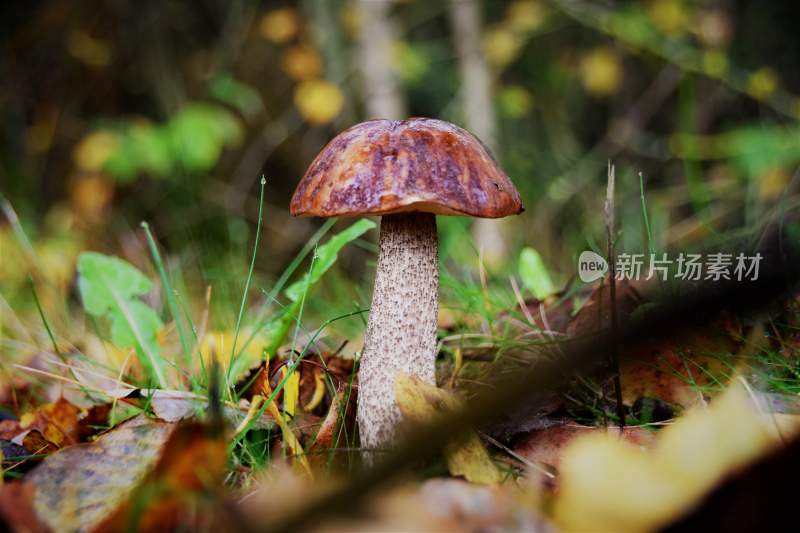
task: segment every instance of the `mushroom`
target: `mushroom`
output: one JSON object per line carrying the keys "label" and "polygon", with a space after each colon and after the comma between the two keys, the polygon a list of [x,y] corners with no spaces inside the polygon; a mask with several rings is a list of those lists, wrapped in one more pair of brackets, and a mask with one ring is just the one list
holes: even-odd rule
{"label": "mushroom", "polygon": [[395,400],[395,379],[399,371],[435,385],[436,338],[438,306],[438,264],[436,215],[466,215],[476,217],[497,218],[520,213],[524,210],[517,190],[484,145],[470,133],[448,122],[426,118],[412,118],[400,121],[379,119],[360,123],[339,134],[318,154],[299,183],[291,201],[291,215],[329,217],[381,215],[378,264],[364,347],[360,363],[357,417],[362,445],[365,449],[390,448],[401,416]]}

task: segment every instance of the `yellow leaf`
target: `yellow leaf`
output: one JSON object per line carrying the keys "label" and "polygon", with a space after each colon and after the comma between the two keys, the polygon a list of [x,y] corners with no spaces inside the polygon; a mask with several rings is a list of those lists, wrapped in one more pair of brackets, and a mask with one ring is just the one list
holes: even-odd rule
{"label": "yellow leaf", "polygon": [[299,27],[299,22],[297,14],[295,10],[290,8],[279,8],[271,11],[264,15],[260,22],[259,29],[261,35],[266,39],[275,43],[283,44],[289,41],[298,33]]}
{"label": "yellow leaf", "polygon": [[311,399],[303,407],[304,411],[309,412],[313,411],[321,402],[323,400],[325,393],[325,385],[322,376],[322,372],[317,370],[314,374],[315,385],[314,392]]}
{"label": "yellow leaf", "polygon": [[776,167],[767,170],[760,175],[758,179],[759,187],[759,195],[760,199],[765,201],[777,199],[784,191],[788,185],[791,178],[790,173],[785,169],[780,167]]}
{"label": "yellow leaf", "polygon": [[[199,350],[205,367],[209,368],[215,358],[220,363],[222,372],[228,372],[228,366],[230,362],[234,336],[234,331],[209,331],[202,339]],[[231,377],[235,379],[239,378],[243,372],[260,364],[262,356],[261,349],[263,344],[258,337],[254,339],[248,344],[244,346],[251,334],[249,330],[243,328],[238,337],[236,350],[238,357],[234,362]]]}
{"label": "yellow leaf", "polygon": [[319,79],[312,79],[301,82],[296,88],[294,94],[294,103],[300,113],[306,121],[313,125],[321,125],[332,121],[341,111],[344,101],[341,91],[335,84]]}
{"label": "yellow leaf", "polygon": [[[284,413],[290,417],[294,417],[295,416],[299,395],[299,372],[295,370],[289,374],[283,389],[284,395],[284,399],[283,403]],[[286,378],[288,370],[288,366],[284,366],[281,370],[282,377]]]}
{"label": "yellow leaf", "polygon": [[742,385],[733,385],[708,408],[697,407],[690,410],[674,424],[659,432],[654,448],[644,450],[621,441],[613,435],[594,433],[574,440],[565,449],[561,462],[558,497],[554,508],[556,520],[565,530],[598,531],[647,531],[657,529],[688,510],[723,478],[781,444],[780,433],[785,437],[797,431],[797,420],[777,420],[759,413]]}
{"label": "yellow leaf", "polygon": [[706,51],[703,55],[703,71],[708,75],[714,77],[721,77],[727,73],[728,69],[728,59],[724,54],[718,51]]}
{"label": "yellow leaf", "polygon": [[39,406],[36,410],[25,413],[20,417],[19,425],[22,429],[35,430],[39,431],[46,440],[59,447],[76,444],[79,438],[81,409],[61,397],[57,401]]}
{"label": "yellow leaf", "polygon": [[[426,383],[415,377],[399,374],[395,384],[395,393],[397,404],[404,417],[412,423],[422,423],[430,421],[447,411],[458,409],[460,405],[460,399],[453,393]],[[470,432],[467,436],[446,446],[445,453],[449,472],[455,476],[462,476],[469,481],[477,483],[497,484],[502,481],[501,475],[475,432]]]}
{"label": "yellow leaf", "polygon": [[114,194],[114,188],[110,180],[100,173],[81,173],[70,182],[70,202],[72,209],[79,218],[90,223],[99,223],[105,217]]}
{"label": "yellow leaf", "polygon": [[614,93],[618,88],[622,80],[622,67],[618,54],[610,48],[601,46],[590,51],[582,58],[579,67],[579,77],[582,84],[589,93],[595,96],[607,96]]}
{"label": "yellow leaf", "polygon": [[91,172],[95,172],[101,170],[102,168],[115,151],[119,143],[117,136],[113,133],[107,130],[98,130],[85,137],[78,145],[73,154],[75,162],[79,169]]}
{"label": "yellow leaf", "polygon": [[[277,407],[276,403],[273,399],[269,404],[266,409],[280,427],[282,434],[283,444],[290,452],[292,459],[292,464],[300,468],[302,472],[310,478],[314,476],[304,450],[296,436],[287,422],[286,418],[282,415]],[[267,378],[262,381],[262,389],[261,393],[264,399],[268,399],[272,394],[272,389]],[[270,374],[268,364],[266,362],[262,371],[266,377]],[[286,396],[286,391],[284,385],[284,399]]]}
{"label": "yellow leaf", "polygon": [[522,39],[515,32],[508,28],[499,26],[488,31],[485,36],[483,42],[483,49],[488,62],[495,67],[504,67],[513,61],[517,56],[522,46]]}
{"label": "yellow leaf", "polygon": [[747,91],[754,99],[761,100],[768,98],[778,87],[779,81],[777,73],[770,68],[764,67],[753,72],[749,77],[747,81]]}
{"label": "yellow leaf", "polygon": [[508,9],[507,16],[508,21],[514,31],[519,32],[530,32],[539,28],[544,22],[547,12],[546,8],[540,0],[517,0],[510,5]]}
{"label": "yellow leaf", "polygon": [[678,35],[685,32],[688,26],[689,16],[681,1],[677,0],[656,0],[650,4],[648,12],[653,24],[663,33],[669,35]]}

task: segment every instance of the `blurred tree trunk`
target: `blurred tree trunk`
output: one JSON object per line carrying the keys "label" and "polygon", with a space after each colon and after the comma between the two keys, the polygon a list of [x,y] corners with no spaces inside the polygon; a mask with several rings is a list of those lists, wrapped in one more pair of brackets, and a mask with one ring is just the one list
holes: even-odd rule
{"label": "blurred tree trunk", "polygon": [[403,119],[407,116],[401,91],[391,66],[393,62],[392,57],[392,46],[395,41],[395,30],[390,16],[391,0],[359,0],[360,18],[360,63],[363,79],[367,117],[372,118]]}
{"label": "blurred tree trunk", "polygon": [[[451,21],[462,81],[461,102],[466,127],[479,138],[495,153],[497,146],[496,119],[493,105],[490,74],[481,49],[481,32],[482,20],[480,3],[476,0],[452,0],[450,9]],[[499,266],[509,252],[503,230],[505,225],[502,219],[476,219],[473,224],[473,237],[478,248],[482,251],[485,264],[490,268]]]}

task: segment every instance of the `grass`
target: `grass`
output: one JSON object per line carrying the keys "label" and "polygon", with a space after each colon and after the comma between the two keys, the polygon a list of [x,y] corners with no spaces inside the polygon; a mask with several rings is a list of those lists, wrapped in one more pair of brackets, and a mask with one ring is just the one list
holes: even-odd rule
{"label": "grass", "polygon": [[[233,342],[224,348],[229,360],[221,395],[236,403],[244,397],[236,364],[251,348],[258,348],[266,359],[276,360],[282,356],[276,352],[291,331],[291,348],[286,365],[287,370],[248,423],[232,440],[228,447],[231,465],[230,484],[246,484],[253,475],[275,460],[271,444],[280,433],[277,429],[254,429],[254,424],[266,411],[268,404],[279,399],[304,360],[314,358],[322,367],[327,403],[336,399],[337,382],[328,374],[322,352],[333,352],[340,343],[362,332],[366,323],[369,283],[350,280],[333,269],[316,288],[311,276],[325,240],[337,221],[325,221],[308,239],[273,283],[266,283],[256,271],[256,260],[261,241],[261,229],[264,213],[264,185],[262,181],[257,225],[252,251],[246,263],[245,280],[237,299],[217,304],[235,310],[232,326]],[[544,332],[521,305],[532,297],[519,282],[513,256],[500,271],[486,272],[470,239],[467,224],[455,219],[442,222],[440,308],[451,315],[453,323],[440,333],[441,361],[444,382],[468,391],[481,386],[494,369],[509,361],[522,366],[557,353],[559,338]],[[192,392],[210,395],[208,369],[198,347],[213,326],[199,326],[193,315],[210,306],[209,298],[200,300],[188,291],[179,295],[148,224],[141,225],[154,268],[162,284],[165,308],[175,325],[162,341],[171,353],[181,353],[181,358],[167,358],[169,371],[184,377]],[[788,394],[800,393],[800,370],[785,353],[798,351],[789,341],[800,328],[788,320],[777,324],[783,349],[762,348],[751,353],[706,353],[722,362],[729,380],[744,359],[761,382],[758,388]],[[565,402],[560,413],[580,423],[618,422],[614,408],[602,399],[602,378],[587,377],[574,383],[564,396]],[[357,435],[344,423],[345,413],[339,412],[334,441],[328,450],[311,452],[308,440],[304,454],[324,453],[328,471],[358,466]],[[725,386],[725,381],[707,372],[689,353],[679,353],[683,367],[673,369],[675,376],[700,375],[712,378],[710,385],[686,379],[685,384],[699,395],[712,394]],[[644,231],[638,244],[652,252],[658,237],[653,234],[642,174],[636,188],[621,192],[638,199]],[[56,355],[60,353],[57,338],[70,338],[69,332],[52,326],[48,309],[32,284],[32,295],[43,329]],[[577,301],[565,311],[572,317],[588,296],[579,284],[570,284],[567,291],[548,304],[552,310],[562,301]],[[66,359],[75,358],[105,374],[120,370],[93,360],[79,347],[61,355]],[[373,268],[375,247],[369,239],[357,238],[350,248],[368,259],[367,271]],[[288,301],[283,292],[294,278],[305,279],[298,299]],[[175,274],[185,286],[192,288],[191,269],[185,262]],[[91,317],[87,324],[99,338],[106,334],[108,325]],[[241,273],[221,268],[222,282],[233,285]],[[344,405],[348,407],[356,375],[352,372],[344,390]],[[639,419],[628,414],[627,423],[650,426],[646,411]],[[568,276],[553,270],[551,274],[562,287]],[[250,302],[252,288],[258,287],[259,301]],[[38,336],[38,328],[27,325],[29,335]],[[147,397],[139,410],[151,411]],[[594,243],[591,232],[584,239]],[[159,386],[168,389],[166,379]]]}
{"label": "grass", "polygon": [[158,271],[165,293],[165,298],[179,335],[180,342],[184,357],[184,361],[187,367],[191,369],[191,351],[183,320],[179,312],[177,302],[176,293],[171,283],[156,243],[149,226],[146,222],[142,222],[141,226],[145,233],[153,261]]}
{"label": "grass", "polygon": [[266,183],[266,178],[262,176],[260,182],[259,209],[257,223],[256,235],[254,243],[252,256],[242,296],[235,327],[233,343],[232,343],[230,359],[226,376],[226,383],[229,383],[231,377],[230,372],[233,367],[234,361],[236,357],[236,347],[250,287],[252,281],[258,247],[260,239],[263,216],[264,198],[264,190]]}

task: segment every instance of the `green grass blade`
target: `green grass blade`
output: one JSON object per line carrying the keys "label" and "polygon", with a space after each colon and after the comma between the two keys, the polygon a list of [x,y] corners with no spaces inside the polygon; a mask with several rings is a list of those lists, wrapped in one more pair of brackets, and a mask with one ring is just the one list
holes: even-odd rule
{"label": "green grass blade", "polygon": [[230,359],[226,374],[226,383],[229,383],[231,370],[236,356],[236,347],[240,330],[248,293],[251,285],[260,237],[263,217],[264,195],[266,180],[262,174],[260,185],[260,193],[258,219],[255,239],[252,256],[238,314],[231,351]]}
{"label": "green grass blade", "polygon": [[180,315],[173,288],[166,270],[160,253],[148,223],[143,221],[141,225],[146,235],[149,248],[166,293],[166,298],[169,309],[177,328],[182,349],[187,369],[191,370],[191,350],[183,321]]}
{"label": "green grass blade", "polygon": [[652,235],[645,198],[644,183],[643,173],[639,172],[640,195],[642,215],[646,233],[647,243],[647,248],[650,255],[655,253],[653,242]]}

